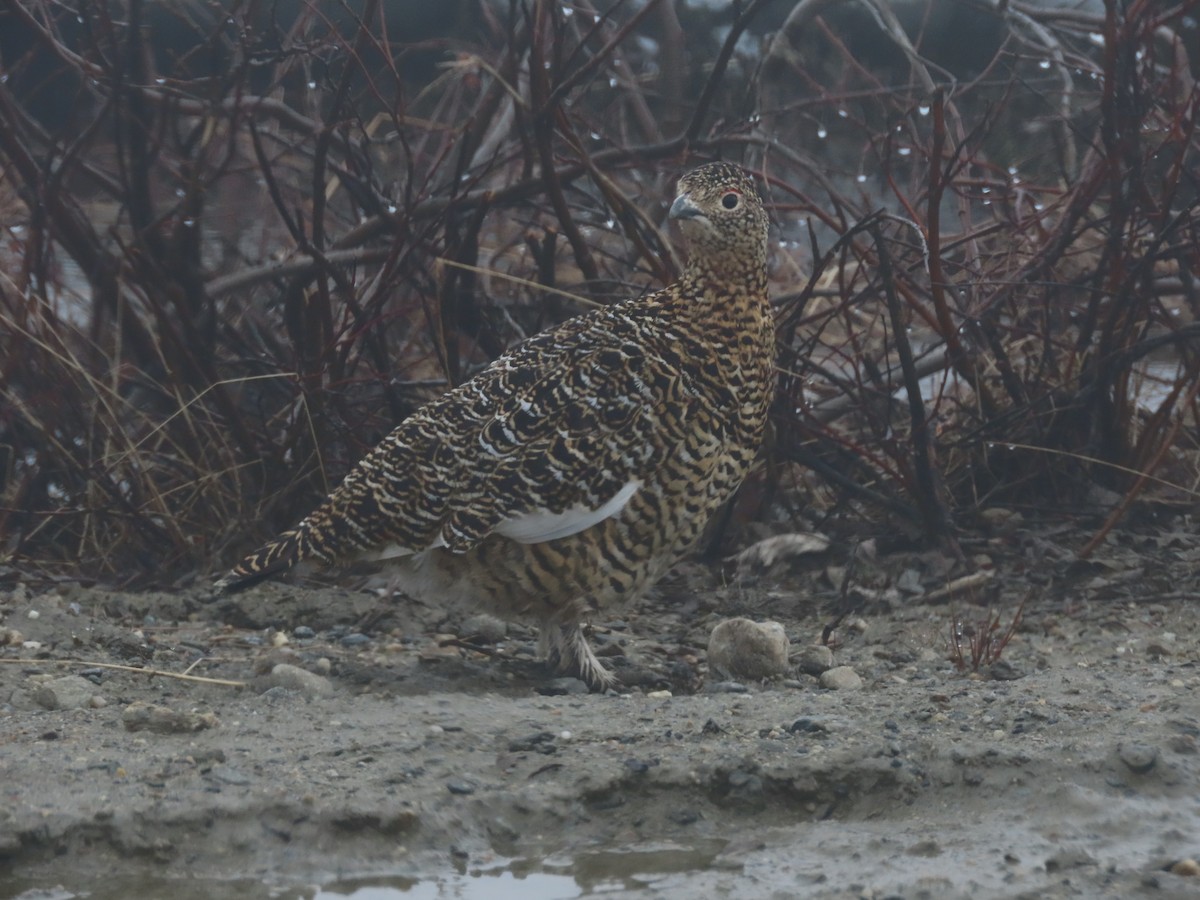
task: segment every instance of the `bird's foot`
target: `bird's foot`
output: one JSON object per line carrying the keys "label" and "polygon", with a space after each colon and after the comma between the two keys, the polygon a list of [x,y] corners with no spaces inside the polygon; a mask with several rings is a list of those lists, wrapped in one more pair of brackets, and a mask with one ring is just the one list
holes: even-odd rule
{"label": "bird's foot", "polygon": [[547,661],[556,672],[580,678],[594,692],[602,693],[619,687],[620,682],[596,657],[585,637],[581,626],[577,624],[569,625],[545,624],[542,630],[548,645]]}

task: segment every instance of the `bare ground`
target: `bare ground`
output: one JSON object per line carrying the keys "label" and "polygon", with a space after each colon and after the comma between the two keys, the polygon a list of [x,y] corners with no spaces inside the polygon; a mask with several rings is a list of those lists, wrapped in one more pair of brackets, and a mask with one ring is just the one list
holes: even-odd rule
{"label": "bare ground", "polygon": [[[213,600],[206,589],[169,593],[117,593],[66,583],[51,587],[18,581],[0,604],[0,897],[277,896],[280,885],[306,898],[350,877],[395,889],[455,885],[456,896],[570,897],[596,893],[633,897],[1174,898],[1200,895],[1200,699],[1200,634],[1192,535],[1161,527],[1114,534],[1092,562],[1074,558],[1087,534],[1042,526],[981,540],[974,562],[996,572],[988,584],[947,601],[927,599],[955,573],[933,554],[897,554],[860,562],[844,595],[841,570],[817,554],[730,574],[689,565],[621,621],[599,623],[593,640],[629,688],[624,695],[590,696],[547,674],[533,658],[533,631],[410,604],[385,604],[370,592],[271,585],[234,599]],[[760,684],[715,682],[703,649],[713,624],[733,614],[781,621],[792,641],[794,659],[820,638],[840,602],[855,608],[832,633],[835,661],[863,677],[860,690],[826,690],[804,672]],[[985,597],[1007,625],[1023,597],[1025,615],[999,664],[964,674],[948,661],[951,630],[982,622]],[[151,670],[245,683],[238,686],[149,674]]]}

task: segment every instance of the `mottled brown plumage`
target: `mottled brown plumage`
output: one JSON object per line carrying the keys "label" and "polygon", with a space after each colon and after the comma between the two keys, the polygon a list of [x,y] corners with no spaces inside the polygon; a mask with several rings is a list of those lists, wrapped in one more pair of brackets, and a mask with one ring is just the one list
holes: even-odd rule
{"label": "mottled brown plumage", "polygon": [[690,259],[682,278],[662,291],[580,316],[532,338],[500,358],[480,374],[412,414],[359,463],[326,501],[296,527],[246,558],[219,583],[228,590],[246,586],[310,558],[328,564],[364,556],[395,559],[405,591],[440,601],[467,602],[505,617],[535,620],[553,662],[602,690],[614,679],[594,656],[581,631],[582,620],[639,596],[698,538],[708,518],[744,478],[760,443],[773,383],[773,322],[767,294],[767,218],[751,178],[737,166],[711,163],[684,176],[671,211],[689,242]]}

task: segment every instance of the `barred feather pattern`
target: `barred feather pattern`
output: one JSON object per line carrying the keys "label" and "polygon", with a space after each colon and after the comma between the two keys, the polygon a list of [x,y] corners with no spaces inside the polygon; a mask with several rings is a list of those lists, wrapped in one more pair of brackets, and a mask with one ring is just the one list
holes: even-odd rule
{"label": "barred feather pattern", "polygon": [[572,319],[521,344],[470,380],[415,412],[360,461],[327,500],[297,526],[247,557],[219,583],[232,591],[309,559],[330,565],[364,556],[392,557],[405,592],[537,621],[552,662],[601,689],[615,683],[587,645],[579,625],[591,615],[634,600],[696,541],[710,516],[737,488],[758,452],[774,382],[774,327],[766,288],[767,218],[751,177],[737,167],[718,162],[684,175],[672,211],[689,243],[689,263],[680,280],[663,290]]}

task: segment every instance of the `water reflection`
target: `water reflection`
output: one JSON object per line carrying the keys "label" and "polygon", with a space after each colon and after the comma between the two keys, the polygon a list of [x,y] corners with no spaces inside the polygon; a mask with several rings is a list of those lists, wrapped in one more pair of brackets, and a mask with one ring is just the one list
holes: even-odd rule
{"label": "water reflection", "polygon": [[6,882],[0,878],[0,896],[23,900],[204,900],[442,900],[556,900],[616,894],[646,886],[666,877],[702,872],[711,868],[728,869],[717,858],[727,842],[715,839],[685,846],[668,842],[600,849],[544,858],[497,859],[487,866],[468,866],[466,870],[420,874],[364,876],[312,884],[283,885],[251,880],[166,879],[147,874],[113,873],[85,887]]}

